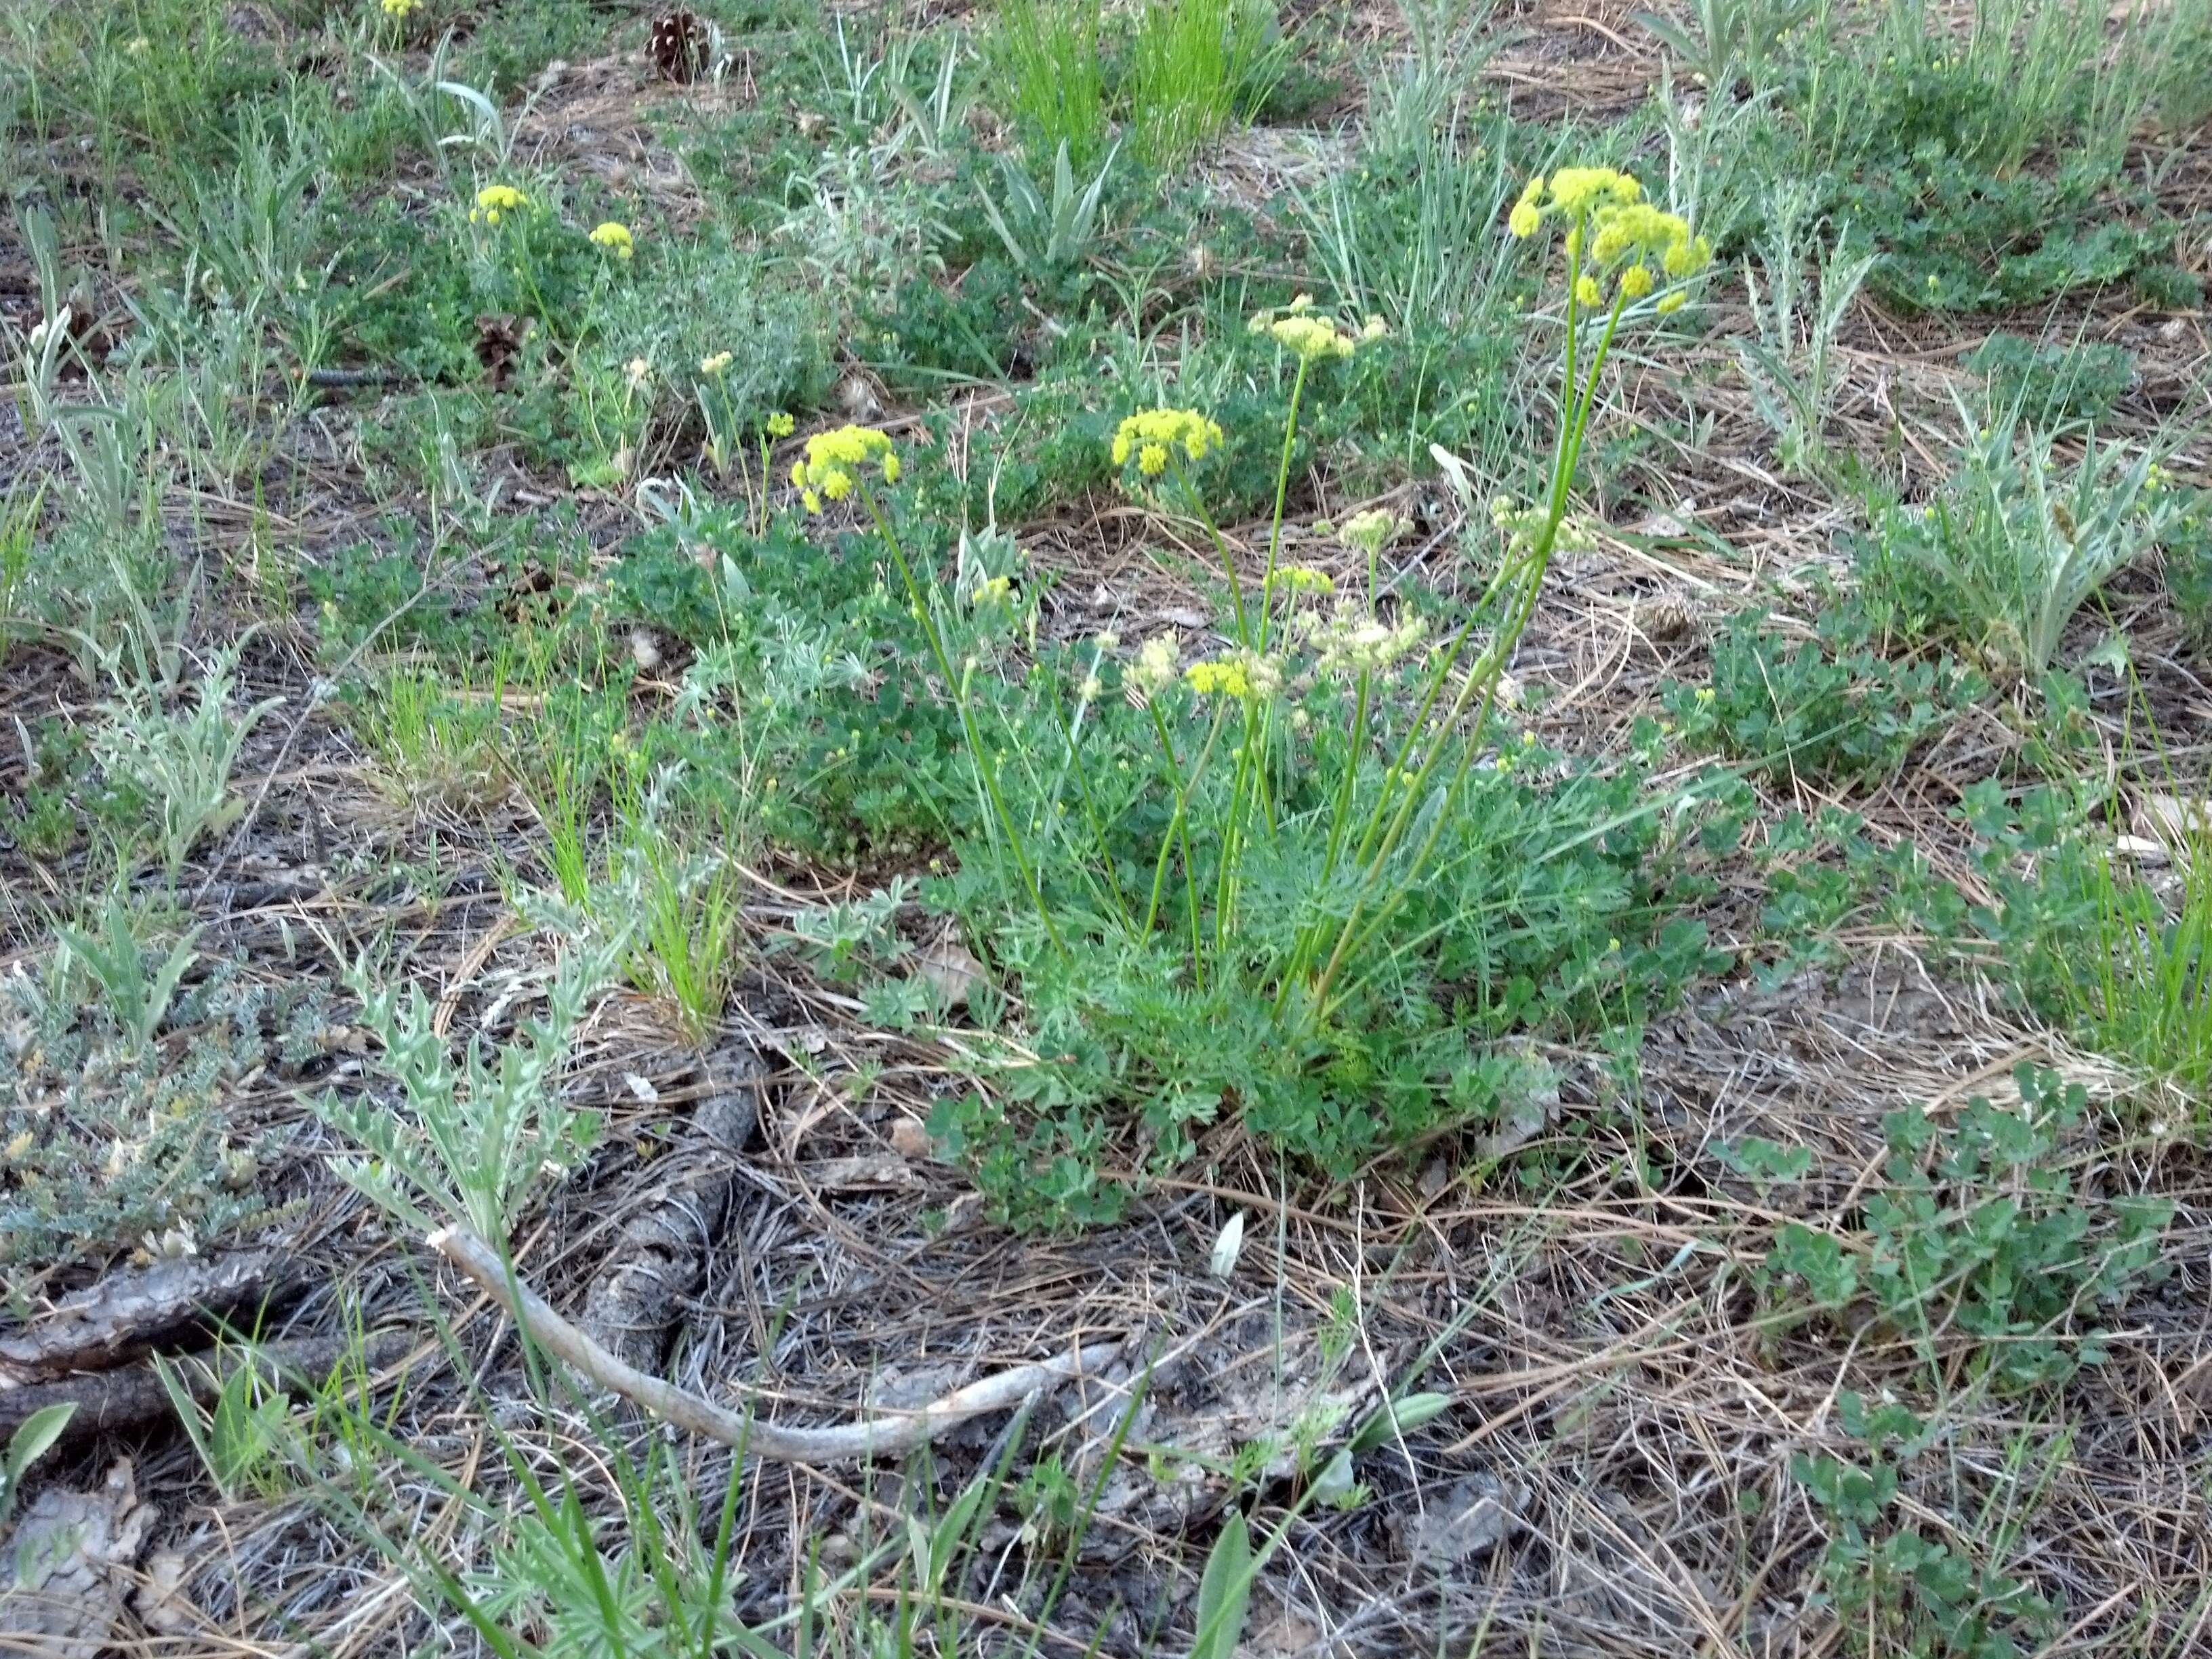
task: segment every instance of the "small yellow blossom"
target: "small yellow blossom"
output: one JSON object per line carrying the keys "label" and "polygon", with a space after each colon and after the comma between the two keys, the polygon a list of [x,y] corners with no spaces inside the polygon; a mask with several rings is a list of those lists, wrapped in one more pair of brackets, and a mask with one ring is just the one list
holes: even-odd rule
{"label": "small yellow blossom", "polygon": [[1541,213],[1534,203],[1525,198],[1516,204],[1509,217],[1509,229],[1515,237],[1523,239],[1532,236],[1541,225]]}
{"label": "small yellow blossom", "polygon": [[1184,672],[1184,680],[1199,697],[1225,696],[1244,700],[1261,700],[1273,696],[1281,685],[1281,669],[1274,659],[1246,650],[1240,650],[1218,659],[1194,665]]}
{"label": "small yellow blossom", "polygon": [[[790,436],[795,429],[795,419],[789,412],[777,411],[769,415],[765,421],[765,429],[771,437],[781,439]],[[887,472],[887,478],[895,483],[895,475]],[[895,460],[895,457],[887,458],[887,465]]]}
{"label": "small yellow blossom", "polygon": [[1219,426],[1194,410],[1157,408],[1135,413],[1120,422],[1111,445],[1111,460],[1116,467],[1124,466],[1136,455],[1141,469],[1153,474],[1154,471],[1145,465],[1151,451],[1158,448],[1163,466],[1170,451],[1179,447],[1188,459],[1196,462],[1224,441]]}
{"label": "small yellow blossom", "polygon": [[1661,297],[1655,308],[1657,314],[1663,316],[1671,314],[1680,310],[1686,303],[1687,293],[1680,289],[1675,289]]}
{"label": "small yellow blossom", "polygon": [[482,187],[477,194],[476,204],[471,214],[471,222],[497,225],[501,221],[502,215],[516,211],[529,206],[529,198],[519,189],[507,185],[495,184]]}
{"label": "small yellow blossom", "polygon": [[730,366],[733,359],[733,354],[726,349],[712,355],[702,360],[699,365],[699,373],[703,376],[711,378],[721,375]]}
{"label": "small yellow blossom", "polygon": [[607,221],[600,223],[590,233],[589,240],[626,262],[634,256],[634,239],[628,227],[617,222]]}
{"label": "small yellow blossom", "polygon": [[381,0],[381,9],[390,17],[397,21],[403,21],[420,8],[422,0]]}
{"label": "small yellow blossom", "polygon": [[1652,292],[1654,279],[1649,268],[1639,263],[1630,267],[1621,274],[1620,290],[1630,300],[1641,300]]}
{"label": "small yellow blossom", "polygon": [[1700,237],[1680,239],[1668,246],[1662,255],[1662,263],[1667,275],[1678,279],[1693,274],[1705,266],[1711,261],[1711,247],[1705,238]]}
{"label": "small yellow blossom", "polygon": [[1549,186],[1550,204],[1569,216],[1579,215],[1603,203],[1619,205],[1632,204],[1641,198],[1641,188],[1636,179],[1613,169],[1602,167],[1563,167],[1553,175]]}
{"label": "small yellow blossom", "polygon": [[971,597],[971,603],[980,608],[1006,604],[1012,595],[1012,586],[1011,577],[1000,575],[989,578],[976,586]]}
{"label": "small yellow blossom", "polygon": [[1194,692],[1201,697],[1222,694],[1241,697],[1248,695],[1250,688],[1240,665],[1219,660],[1210,660],[1194,664],[1184,671],[1184,678]]}
{"label": "small yellow blossom", "polygon": [[1285,590],[1293,594],[1312,592],[1324,593],[1333,592],[1335,585],[1333,577],[1318,568],[1299,564],[1283,564],[1276,569],[1274,580]]}
{"label": "small yellow blossom", "polygon": [[1601,302],[1601,291],[1595,277],[1585,274],[1578,279],[1575,289],[1575,297],[1580,304],[1585,307],[1595,307]]}
{"label": "small yellow blossom", "polygon": [[1158,443],[1146,443],[1139,449],[1137,459],[1139,472],[1147,477],[1158,477],[1166,469],[1169,458],[1165,447]]}
{"label": "small yellow blossom", "polygon": [[900,470],[888,435],[878,429],[849,425],[829,432],[817,434],[806,440],[805,456],[793,463],[791,477],[794,485],[801,489],[803,503],[810,514],[821,511],[821,499],[843,500],[854,489],[862,468],[873,463],[886,483],[896,483]]}

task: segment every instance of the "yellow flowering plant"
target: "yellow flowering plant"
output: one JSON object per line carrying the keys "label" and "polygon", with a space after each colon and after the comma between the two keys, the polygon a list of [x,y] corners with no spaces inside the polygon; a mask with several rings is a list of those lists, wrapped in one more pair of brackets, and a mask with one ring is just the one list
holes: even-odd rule
{"label": "yellow flowering plant", "polygon": [[509,217],[528,209],[532,199],[521,189],[502,183],[483,185],[477,191],[470,216],[471,222],[498,227],[503,217]]}
{"label": "yellow flowering plant", "polygon": [[[1311,1019],[1322,1019],[1346,993],[1344,975],[1374,947],[1427,866],[1462,795],[1496,704],[1504,667],[1528,623],[1570,515],[1571,497],[1604,367],[1626,311],[1668,284],[1651,307],[1660,316],[1679,309],[1686,295],[1680,285],[1711,263],[1711,246],[1683,219],[1650,203],[1635,177],[1611,168],[1570,167],[1530,179],[1508,216],[1509,233],[1524,241],[1557,226],[1565,257],[1561,414],[1542,502],[1525,510],[1505,508],[1503,556],[1487,589],[1456,633],[1438,650],[1414,720],[1398,744],[1382,788],[1368,805],[1357,839],[1332,844],[1323,879],[1334,879],[1340,850],[1351,858],[1352,894],[1341,914],[1322,917],[1302,929],[1276,995],[1279,1012],[1303,1001]],[[1480,622],[1490,619],[1504,610],[1469,667],[1461,668]]]}
{"label": "yellow flowering plant", "polygon": [[[979,808],[958,881],[977,952],[1022,976],[1024,1001],[1063,1023],[1046,1041],[1115,1050],[1106,1090],[1141,1087],[1163,1157],[1188,1152],[1181,1125],[1221,1110],[1227,1074],[1256,1134],[1308,1124],[1307,1149],[1340,1164],[1369,1152],[1385,1132],[1368,1116],[1378,1033],[1428,958],[1480,959],[1491,946],[1464,894],[1472,818],[1530,827],[1498,830],[1494,852],[1543,827],[1534,779],[1542,751],[1496,729],[1504,672],[1561,542],[1601,374],[1625,311],[1674,293],[1706,256],[1684,222],[1645,203],[1632,178],[1601,169],[1571,170],[1523,193],[1513,226],[1530,239],[1549,228],[1565,248],[1561,410],[1544,499],[1497,527],[1498,563],[1484,593],[1446,626],[1391,600],[1383,559],[1408,526],[1384,507],[1304,532],[1287,523],[1288,486],[1304,396],[1329,366],[1359,353],[1369,332],[1301,301],[1253,319],[1251,339],[1282,358],[1289,393],[1263,563],[1255,532],[1246,552],[1219,529],[1204,486],[1228,435],[1206,410],[1165,404],[1132,410],[1106,446],[1128,493],[1211,538],[1212,574],[1228,584],[1216,630],[1153,631],[1126,647],[1099,635],[1065,674],[1035,656],[1022,675],[1001,675],[981,633],[1019,602],[1007,570],[964,561],[943,580],[908,555],[885,501],[898,457],[888,435],[865,428],[817,435],[791,467],[791,483],[811,512],[856,511],[873,523],[926,643],[925,660],[960,722]],[[1183,1017],[1236,1056],[1212,1073],[1128,1032]],[[1426,1060],[1405,1070],[1424,1092],[1401,1121],[1437,1121],[1437,1072]],[[994,1100],[960,1121],[983,1137]],[[1133,1012],[1131,986],[1156,1000]],[[1495,792],[1475,813],[1468,792]]]}

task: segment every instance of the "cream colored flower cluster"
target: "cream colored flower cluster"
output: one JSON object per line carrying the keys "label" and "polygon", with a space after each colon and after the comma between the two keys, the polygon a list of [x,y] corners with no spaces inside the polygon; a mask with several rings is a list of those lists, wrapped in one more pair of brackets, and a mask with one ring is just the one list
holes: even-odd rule
{"label": "cream colored flower cluster", "polygon": [[1389,331],[1380,316],[1370,316],[1356,332],[1326,313],[1316,312],[1310,295],[1300,294],[1283,310],[1265,309],[1249,319],[1248,329],[1252,335],[1268,337],[1305,362],[1351,357],[1360,343],[1382,337]]}

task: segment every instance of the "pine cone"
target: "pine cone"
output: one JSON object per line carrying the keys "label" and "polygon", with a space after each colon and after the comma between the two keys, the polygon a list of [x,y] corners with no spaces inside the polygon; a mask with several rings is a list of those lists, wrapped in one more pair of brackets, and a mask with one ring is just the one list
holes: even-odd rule
{"label": "pine cone", "polygon": [[686,83],[696,78],[705,67],[709,44],[708,27],[696,14],[685,8],[676,7],[654,20],[648,37],[647,55],[656,71],[663,79]]}

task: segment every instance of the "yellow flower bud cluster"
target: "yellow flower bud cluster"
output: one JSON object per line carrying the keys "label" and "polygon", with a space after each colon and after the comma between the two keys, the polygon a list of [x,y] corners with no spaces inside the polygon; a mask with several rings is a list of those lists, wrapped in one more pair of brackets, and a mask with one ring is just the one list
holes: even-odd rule
{"label": "yellow flower bud cluster", "polygon": [[1112,441],[1111,456],[1115,467],[1125,467],[1133,454],[1144,476],[1155,478],[1165,470],[1172,450],[1179,448],[1190,461],[1196,462],[1224,441],[1219,426],[1194,410],[1157,408],[1136,413],[1121,421]]}
{"label": "yellow flower bud cluster", "polygon": [[1273,576],[1274,586],[1293,595],[1307,593],[1328,593],[1334,591],[1335,584],[1333,577],[1318,568],[1299,564],[1284,564],[1278,567]]}
{"label": "yellow flower bud cluster", "polygon": [[823,501],[842,501],[853,492],[860,470],[872,464],[876,465],[885,484],[895,483],[900,476],[900,464],[888,435],[877,428],[848,425],[808,438],[803,459],[794,460],[790,476],[793,487],[800,489],[804,507],[810,513],[822,512]]}
{"label": "yellow flower bud cluster", "polygon": [[495,184],[482,187],[477,194],[476,204],[471,213],[471,222],[497,225],[503,216],[520,210],[529,205],[529,198],[521,191],[510,185]]}
{"label": "yellow flower bud cluster", "polygon": [[1280,665],[1273,658],[1242,649],[1217,659],[1194,664],[1184,671],[1183,679],[1198,697],[1226,696],[1244,700],[1264,700],[1273,696],[1281,687]]}
{"label": "yellow flower bud cluster", "polygon": [[398,21],[404,21],[421,7],[422,0],[381,0],[381,8],[387,16]]}
{"label": "yellow flower bud cluster", "polygon": [[[1712,252],[1705,238],[1693,235],[1685,219],[1644,201],[1640,184],[1632,176],[1610,168],[1571,167],[1530,178],[1508,219],[1510,234],[1524,239],[1534,235],[1547,218],[1555,215],[1570,222],[1565,237],[1571,258],[1586,255],[1592,269],[1576,281],[1574,299],[1585,308],[1604,304],[1603,270],[1620,266],[1616,293],[1621,301],[1644,300],[1657,287],[1653,264],[1669,280],[1680,282],[1709,264]],[[1686,296],[1678,290],[1662,296],[1656,309],[1662,315],[1680,308]]]}
{"label": "yellow flower bud cluster", "polygon": [[634,239],[629,228],[617,222],[609,221],[601,222],[588,235],[592,242],[623,261],[630,260],[634,254]]}

